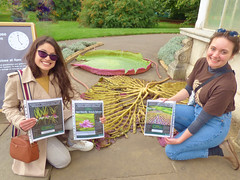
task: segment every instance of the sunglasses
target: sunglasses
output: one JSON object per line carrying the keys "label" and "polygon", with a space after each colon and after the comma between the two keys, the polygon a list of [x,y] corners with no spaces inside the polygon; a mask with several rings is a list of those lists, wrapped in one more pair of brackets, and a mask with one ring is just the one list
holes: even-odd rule
{"label": "sunglasses", "polygon": [[58,56],[54,54],[49,54],[44,51],[40,50],[38,50],[38,55],[42,58],[46,58],[48,55],[52,61],[56,61],[58,58]]}
{"label": "sunglasses", "polygon": [[[234,31],[229,31],[229,36],[235,37],[239,37],[240,35],[239,36],[238,32]],[[226,31],[228,30],[221,28],[217,30],[217,32],[222,33],[228,32]]]}

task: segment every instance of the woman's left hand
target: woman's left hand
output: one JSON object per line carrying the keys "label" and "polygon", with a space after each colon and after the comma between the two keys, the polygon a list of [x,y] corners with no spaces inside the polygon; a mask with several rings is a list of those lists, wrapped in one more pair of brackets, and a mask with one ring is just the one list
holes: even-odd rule
{"label": "woman's left hand", "polygon": [[166,137],[165,140],[167,144],[181,144],[180,140],[178,139],[180,138],[170,138]]}
{"label": "woman's left hand", "polygon": [[181,136],[176,138],[172,138],[166,137],[165,140],[167,144],[180,144],[184,142],[186,140],[192,136],[192,135],[188,129],[188,127]]}
{"label": "woman's left hand", "polygon": [[101,123],[103,123],[103,125],[106,121],[106,120],[105,116],[104,116],[100,118]]}

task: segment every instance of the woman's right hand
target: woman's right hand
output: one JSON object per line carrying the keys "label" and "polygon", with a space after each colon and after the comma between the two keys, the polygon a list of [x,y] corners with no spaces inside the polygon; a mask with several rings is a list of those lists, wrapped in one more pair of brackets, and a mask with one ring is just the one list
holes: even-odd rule
{"label": "woman's right hand", "polygon": [[158,98],[160,99],[156,99],[164,102],[168,100],[168,98]]}
{"label": "woman's right hand", "polygon": [[19,125],[22,130],[24,131],[28,131],[30,129],[36,124],[37,120],[36,118],[31,118],[29,119],[28,119],[21,121]]}

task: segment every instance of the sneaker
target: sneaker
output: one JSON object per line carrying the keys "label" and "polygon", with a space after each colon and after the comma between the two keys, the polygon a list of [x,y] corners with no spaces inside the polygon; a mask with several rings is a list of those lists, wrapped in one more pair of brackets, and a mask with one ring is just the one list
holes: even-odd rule
{"label": "sneaker", "polygon": [[70,151],[80,150],[81,151],[89,151],[93,149],[94,145],[92,142],[86,141],[77,141],[79,142],[75,143],[71,146],[67,146],[67,149]]}

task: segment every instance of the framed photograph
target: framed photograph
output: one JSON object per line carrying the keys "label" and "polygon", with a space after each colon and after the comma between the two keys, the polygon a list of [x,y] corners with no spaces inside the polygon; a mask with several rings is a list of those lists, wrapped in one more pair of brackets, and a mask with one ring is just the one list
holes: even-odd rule
{"label": "framed photograph", "polygon": [[33,118],[33,117],[37,119],[37,122],[35,126],[28,131],[29,139],[30,139],[30,143],[43,139],[62,134],[64,134],[65,131],[64,126],[63,109],[63,105],[62,98],[54,98],[56,99],[35,100],[29,100],[25,101],[25,114],[26,118]]}
{"label": "framed photograph", "polygon": [[104,125],[101,123],[100,118],[103,117],[103,101],[80,100],[73,100],[72,103],[72,108],[73,128],[73,132],[74,140],[81,140],[92,139],[103,138],[104,136]]}
{"label": "framed photograph", "polygon": [[145,121],[144,135],[150,136],[167,137],[173,137],[174,129],[175,110],[176,102],[174,101],[167,101],[163,102],[158,100],[147,100],[146,114]]}

